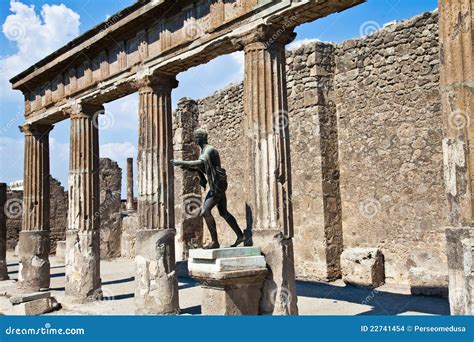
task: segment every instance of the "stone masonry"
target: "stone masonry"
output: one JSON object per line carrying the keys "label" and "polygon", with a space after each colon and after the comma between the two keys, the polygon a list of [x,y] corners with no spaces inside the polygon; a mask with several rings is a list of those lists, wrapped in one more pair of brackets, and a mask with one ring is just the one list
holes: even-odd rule
{"label": "stone masonry", "polygon": [[100,256],[102,259],[118,257],[121,255],[121,243],[122,221],[122,217],[120,208],[121,204],[121,193],[122,171],[117,163],[108,158],[101,158],[99,167],[100,189],[100,213],[101,217],[100,226]]}
{"label": "stone masonry", "polygon": [[[65,230],[67,223],[67,210],[68,206],[67,199],[67,192],[58,180],[52,177],[50,179],[50,196],[51,200],[50,207],[50,227],[51,231],[50,235],[51,245],[51,253],[55,253],[57,242],[65,240]],[[23,197],[23,191],[19,190],[8,190],[7,195],[8,204],[6,217],[7,223],[7,249],[13,250],[18,242],[19,231],[21,230],[21,213],[23,209],[22,201]]]}
{"label": "stone masonry", "polygon": [[[472,0],[460,0],[448,8],[447,0],[440,0],[440,25],[437,13],[428,13],[388,27],[366,37],[337,44],[314,43],[293,51],[286,60],[285,46],[295,38],[294,27],[365,2],[361,0],[317,1],[194,1],[191,7],[180,2],[143,0],[121,11],[114,25],[104,22],[11,79],[13,89],[22,91],[25,99],[25,120],[20,129],[25,139],[24,183],[22,225],[19,235],[19,290],[37,291],[49,287],[50,219],[49,132],[57,122],[70,119],[70,172],[68,184],[68,220],[66,234],[66,297],[81,302],[101,298],[100,254],[99,116],[105,103],[135,92],[139,92],[138,201],[137,215],[135,312],[145,314],[174,314],[179,312],[178,287],[175,275],[175,219],[172,116],[171,91],[178,86],[175,75],[221,55],[238,51],[244,51],[244,85],[225,92],[241,95],[231,100],[240,110],[232,115],[234,134],[209,127],[212,142],[229,156],[224,165],[237,184],[228,194],[239,202],[228,203],[245,219],[246,243],[261,247],[268,269],[259,306],[259,314],[298,314],[294,268],[302,278],[334,279],[341,275],[340,254],[345,248],[377,248],[385,257],[386,282],[410,282],[418,289],[446,286],[442,274],[447,272],[443,229],[446,217],[455,229],[472,226],[472,156],[470,127],[458,127],[463,116],[469,124],[472,102]],[[228,108],[220,92],[196,105],[199,118],[203,108]],[[456,291],[460,256],[455,252],[450,259],[450,287]],[[448,229],[451,244],[461,251],[466,239]],[[468,285],[455,299],[460,313],[467,302],[462,297],[471,290]],[[212,127],[221,113],[214,112],[206,123]],[[291,159],[291,151],[306,158]],[[313,209],[316,216],[300,217]],[[427,275],[419,280],[407,274]],[[178,5],[173,12],[166,10],[174,4]],[[448,193],[448,209],[443,200]],[[203,127],[207,120],[198,118]],[[192,28],[201,27],[199,34]]]}
{"label": "stone masonry", "polygon": [[[295,263],[297,275],[300,279],[317,280],[341,277],[339,258],[343,248],[360,247],[380,248],[385,256],[386,283],[409,283],[408,274],[412,267],[425,276],[420,282],[428,287],[448,285],[445,280],[430,284],[431,279],[445,279],[437,275],[447,272],[443,219],[446,213],[442,175],[442,124],[439,91],[439,58],[437,12],[425,14],[404,22],[391,25],[372,35],[340,44],[309,43],[287,53],[287,67],[290,139],[292,152],[294,221],[295,225]],[[199,125],[208,129],[211,143],[219,148],[229,179],[228,204],[241,226],[245,227],[245,209],[241,203],[245,158],[241,151],[245,138],[242,134],[243,120],[243,86],[239,84],[227,87],[206,98],[196,101],[199,115]],[[232,242],[232,232],[217,218],[219,234],[226,245]],[[192,100],[179,106],[191,106]],[[419,284],[413,282],[412,286],[419,288]]]}

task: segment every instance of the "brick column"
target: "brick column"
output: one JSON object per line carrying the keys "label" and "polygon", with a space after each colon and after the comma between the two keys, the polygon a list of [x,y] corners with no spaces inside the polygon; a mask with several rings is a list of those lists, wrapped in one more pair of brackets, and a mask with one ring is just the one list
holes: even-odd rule
{"label": "brick column", "polygon": [[474,23],[474,0],[439,0],[439,15],[441,63],[441,83],[440,87],[445,121],[445,137],[443,141],[445,183],[448,203],[448,218],[449,226],[446,231],[449,281],[449,294],[451,314],[456,315],[472,315],[474,299],[474,278],[472,274],[472,266],[473,213],[474,151],[473,140],[474,118],[472,113],[474,106]]}
{"label": "brick column", "polygon": [[37,291],[43,288],[50,288],[50,265],[49,261],[50,243],[50,179],[49,156],[49,133],[52,129],[52,125],[36,125],[24,125],[20,129],[25,135],[24,156],[24,185],[22,227],[19,238],[19,249],[20,261],[18,281],[18,288],[27,291]]}
{"label": "brick column", "polygon": [[7,249],[6,246],[6,220],[5,207],[7,200],[7,184],[3,183],[0,183],[0,281],[9,279],[7,268],[6,253]]}
{"label": "brick column", "polygon": [[174,243],[175,233],[174,209],[173,168],[170,162],[173,158],[171,90],[179,85],[174,76],[160,74],[155,77],[144,80],[139,92],[139,130],[138,175],[138,207],[139,229],[137,233],[136,254],[137,285],[135,294],[136,314],[174,314],[179,312],[178,291],[178,283],[175,274],[175,247]]}
{"label": "brick column", "polygon": [[100,224],[99,203],[100,199],[99,184],[99,136],[97,119],[99,112],[103,110],[102,106],[82,104],[74,107],[70,116],[71,125],[70,132],[70,167],[68,183],[69,194],[68,228],[66,234],[66,294],[72,301],[81,302],[101,297],[100,260]]}
{"label": "brick column", "polygon": [[262,314],[279,314],[288,315],[297,314],[293,245],[293,228],[291,194],[291,171],[289,141],[285,44],[294,39],[295,34],[272,27],[262,27],[252,36],[244,39],[245,65],[244,88],[245,133],[247,142],[246,147],[247,173],[245,181],[247,218],[247,233],[251,232],[253,244],[261,247],[271,272],[264,286],[263,298],[260,309]]}

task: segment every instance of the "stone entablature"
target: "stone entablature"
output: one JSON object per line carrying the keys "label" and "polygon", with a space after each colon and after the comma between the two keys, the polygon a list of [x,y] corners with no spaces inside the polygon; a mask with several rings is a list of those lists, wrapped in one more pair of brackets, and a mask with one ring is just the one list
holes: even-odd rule
{"label": "stone entablature", "polygon": [[283,32],[305,22],[311,21],[362,2],[364,0],[325,1],[303,0],[281,0],[277,1],[247,0],[237,0],[230,2],[219,0],[183,1],[179,5],[174,1],[156,1],[144,0],[119,12],[108,21],[87,32],[70,43],[12,79],[13,88],[22,90],[25,96],[25,115],[28,122],[40,121],[50,123],[61,121],[68,115],[63,112],[77,101],[101,104],[117,99],[138,90],[140,86],[136,81],[144,76],[160,72],[175,74],[204,63],[219,55],[230,53],[242,48],[235,40],[252,32],[261,25],[277,24],[282,31],[274,30],[275,40]]}

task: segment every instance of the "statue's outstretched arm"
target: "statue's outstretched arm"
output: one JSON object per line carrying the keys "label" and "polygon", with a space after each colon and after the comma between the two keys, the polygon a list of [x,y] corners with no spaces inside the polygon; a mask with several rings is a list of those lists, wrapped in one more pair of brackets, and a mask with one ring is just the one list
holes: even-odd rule
{"label": "statue's outstretched arm", "polygon": [[204,161],[200,160],[189,161],[177,160],[171,160],[171,163],[175,166],[180,166],[185,168],[197,170],[202,171],[204,168]]}

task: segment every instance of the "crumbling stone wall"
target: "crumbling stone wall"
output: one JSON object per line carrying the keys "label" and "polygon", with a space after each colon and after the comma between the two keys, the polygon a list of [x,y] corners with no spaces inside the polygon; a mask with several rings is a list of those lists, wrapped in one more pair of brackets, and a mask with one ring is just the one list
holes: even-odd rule
{"label": "crumbling stone wall", "polygon": [[[120,256],[121,250],[120,246],[121,234],[121,183],[122,171],[116,162],[106,158],[100,158],[100,208],[99,212],[101,216],[101,258],[108,258]],[[50,184],[50,205],[51,253],[54,254],[56,250],[57,241],[64,241],[67,227],[68,203],[68,196],[60,182],[51,177]],[[7,249],[14,250],[18,242],[22,219],[21,214],[22,210],[23,191],[8,191],[6,209],[7,213]]]}
{"label": "crumbling stone wall", "polygon": [[100,190],[100,230],[100,237],[101,241],[100,246],[100,254],[101,258],[108,258],[119,257],[121,253],[122,216],[121,213],[121,193],[122,171],[116,162],[108,158],[101,158],[99,166]]}
{"label": "crumbling stone wall", "polygon": [[[408,283],[410,271],[424,275],[420,282],[430,287],[432,279],[446,279],[438,275],[447,273],[443,231],[445,211],[442,171],[441,131],[442,125],[439,89],[439,58],[437,13],[428,13],[404,22],[391,25],[372,35],[340,44],[309,43],[287,54],[287,69],[292,166],[296,272],[298,277],[311,280],[332,279],[340,276],[339,256],[343,248],[358,247],[379,247],[385,255],[386,282]],[[199,125],[208,129],[211,143],[218,148],[229,177],[228,203],[240,225],[245,228],[245,212],[242,180],[245,176],[242,84],[230,86],[206,98],[196,101],[199,114]],[[233,243],[233,233],[215,213],[222,244]]]}
{"label": "crumbling stone wall", "polygon": [[50,184],[50,225],[51,231],[50,235],[51,243],[51,253],[55,253],[56,249],[57,241],[65,241],[65,233],[67,226],[68,204],[68,195],[61,183],[55,179],[51,177]]}
{"label": "crumbling stone wall", "polygon": [[[50,207],[50,226],[51,232],[50,236],[51,242],[51,253],[55,253],[57,241],[61,241],[65,239],[65,230],[67,226],[67,215],[68,201],[67,192],[58,180],[52,177],[50,178],[50,194],[51,198]],[[19,232],[21,231],[22,219],[21,215],[22,211],[23,191],[19,190],[7,191],[7,203],[6,208],[7,216],[7,249],[14,250],[18,242]]]}
{"label": "crumbling stone wall", "polygon": [[22,221],[22,211],[23,191],[7,191],[7,201],[4,209],[6,214],[7,244],[7,250],[14,250],[18,242],[19,236],[19,232],[21,231]]}
{"label": "crumbling stone wall", "polygon": [[337,48],[335,86],[339,123],[339,139],[344,246],[379,247],[384,252],[387,281],[406,282],[410,270],[414,268],[424,268],[427,277],[434,272],[446,272],[445,240],[443,229],[446,214],[442,169],[442,124],[439,85],[439,55],[437,13],[428,13],[399,24],[390,26],[364,39],[347,41]]}
{"label": "crumbling stone wall", "polygon": [[[176,236],[175,241],[176,261],[182,261],[187,260],[189,249],[198,248],[202,247],[203,235],[203,219],[199,215],[203,200],[199,183],[199,178],[197,173],[191,170],[183,169],[179,169],[175,171],[174,183],[175,197],[175,218]],[[184,99],[178,103],[177,109],[173,114],[173,138],[174,158],[184,160],[194,160],[199,158],[199,147],[195,146],[194,131],[199,126],[199,114],[197,108],[197,103],[192,100]]]}

